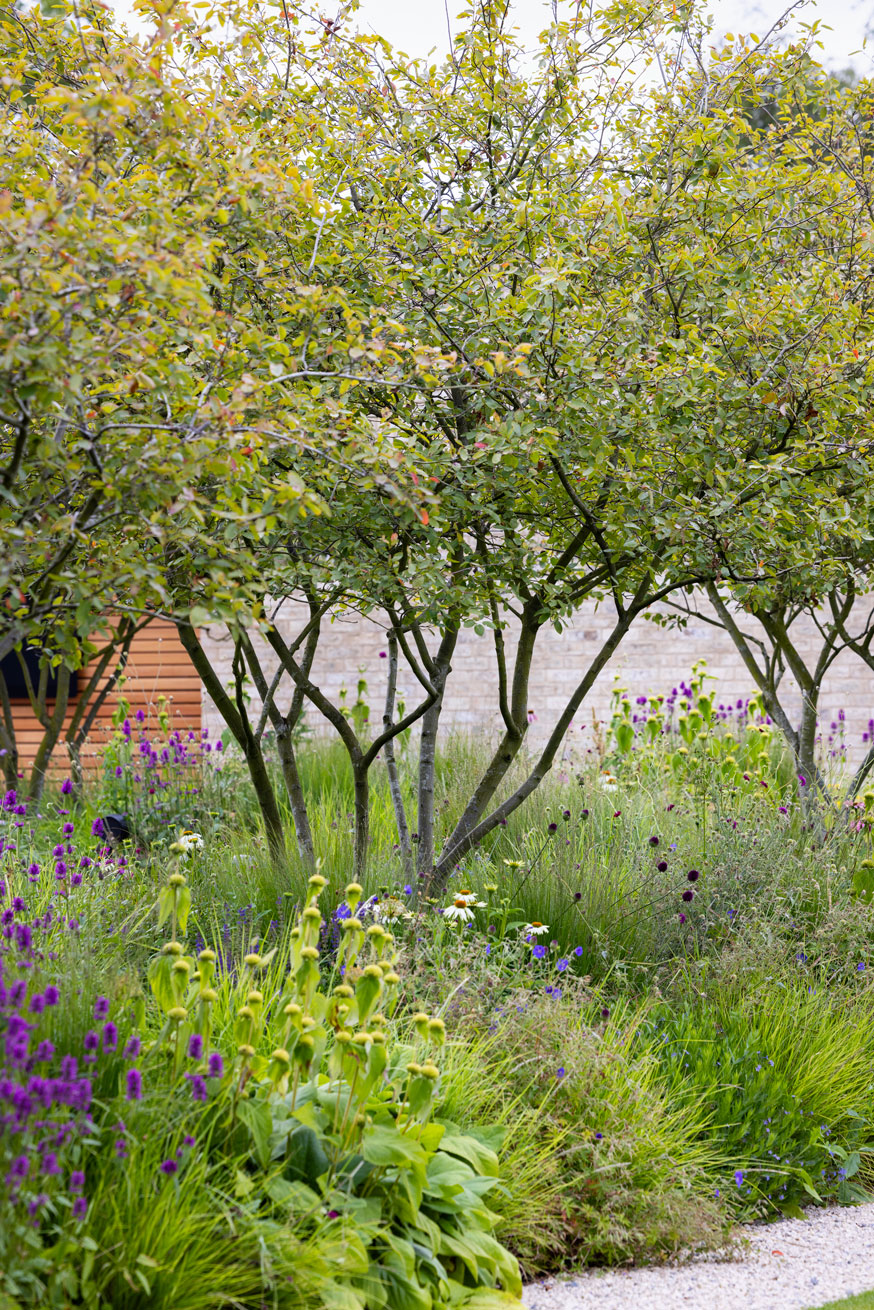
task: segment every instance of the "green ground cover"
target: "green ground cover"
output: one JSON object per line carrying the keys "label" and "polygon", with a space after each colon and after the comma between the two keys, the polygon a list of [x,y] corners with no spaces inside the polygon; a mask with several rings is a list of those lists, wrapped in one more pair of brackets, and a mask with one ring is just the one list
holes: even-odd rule
{"label": "green ground cover", "polygon": [[844,1300],[831,1302],[824,1306],[822,1310],[859,1310],[870,1310],[874,1305],[874,1291],[860,1294]]}
{"label": "green ground cover", "polygon": [[[389,790],[377,781],[368,885],[349,885],[352,795],[343,755],[332,745],[303,739],[299,753],[320,862],[315,876],[293,856],[280,866],[267,855],[241,764],[229,749],[155,732],[121,718],[103,773],[79,794],[57,785],[38,813],[10,794],[2,812],[2,1004],[0,1305],[114,1306],[482,1307],[515,1303],[523,1275],[656,1258],[722,1243],[736,1220],[866,1197],[874,1143],[871,906],[863,881],[871,846],[872,796],[821,823],[755,706],[672,732],[621,731],[629,713],[622,701],[601,752],[569,754],[528,804],[454,872],[448,895],[430,898],[426,881],[406,873],[395,843]],[[478,752],[460,739],[440,758],[438,812],[444,831],[454,821]],[[108,842],[109,814],[125,813],[132,840]],[[412,742],[398,751],[403,783],[412,786]]]}

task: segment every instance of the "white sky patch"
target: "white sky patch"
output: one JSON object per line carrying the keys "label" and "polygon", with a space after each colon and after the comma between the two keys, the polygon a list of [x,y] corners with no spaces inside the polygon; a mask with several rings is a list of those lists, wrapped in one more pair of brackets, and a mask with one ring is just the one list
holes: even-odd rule
{"label": "white sky patch", "polygon": [[[458,29],[458,0],[428,0],[362,0],[355,21],[362,30],[373,30],[410,55],[422,56],[435,46],[439,55],[447,49],[447,7],[452,30]],[[874,74],[874,40],[870,49],[863,47],[867,30],[874,32],[874,0],[812,0],[795,8],[795,17],[788,30],[798,32],[798,23],[818,21],[829,29],[821,32],[822,48],[814,53],[825,66],[838,70],[852,65],[859,74]],[[755,33],[761,38],[790,6],[790,0],[713,0],[706,8],[714,20],[717,32]],[[521,35],[527,44],[548,23],[550,10],[543,0],[515,0],[513,13]],[[332,16],[331,0],[326,0],[325,13]]]}

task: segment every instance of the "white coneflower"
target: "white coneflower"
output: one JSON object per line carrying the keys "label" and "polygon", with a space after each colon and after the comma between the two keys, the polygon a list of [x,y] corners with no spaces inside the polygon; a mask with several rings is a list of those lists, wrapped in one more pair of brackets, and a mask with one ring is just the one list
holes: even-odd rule
{"label": "white coneflower", "polygon": [[481,905],[477,900],[477,894],[468,889],[462,889],[454,893],[454,900],[456,904],[461,901],[469,905]]}
{"label": "white coneflower", "polygon": [[483,908],[484,903],[473,900],[469,900],[465,897],[459,895],[450,906],[443,907],[442,914],[447,918],[464,922],[472,921],[474,917],[473,908]]}
{"label": "white coneflower", "polygon": [[525,925],[523,929],[523,935],[539,936],[549,932],[549,925],[540,922],[535,920]]}
{"label": "white coneflower", "polygon": [[183,854],[187,856],[193,852],[202,850],[204,847],[204,842],[202,836],[194,831],[186,830],[181,833],[176,842],[172,845],[170,849]]}
{"label": "white coneflower", "polygon": [[601,775],[601,785],[603,790],[610,792],[615,792],[618,787],[618,780],[616,776],[608,772]]}

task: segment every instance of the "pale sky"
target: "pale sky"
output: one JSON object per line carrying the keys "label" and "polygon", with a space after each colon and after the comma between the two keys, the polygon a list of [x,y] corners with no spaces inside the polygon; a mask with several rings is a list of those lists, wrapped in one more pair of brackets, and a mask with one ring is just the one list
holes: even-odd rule
{"label": "pale sky", "polygon": [[[447,44],[447,10],[453,17],[463,5],[456,0],[382,0],[362,0],[356,21],[362,29],[371,28],[390,40],[393,45],[412,55],[423,55],[434,46],[443,51]],[[820,62],[839,70],[852,63],[860,74],[874,73],[874,39],[868,49],[862,49],[866,31],[874,29],[874,0],[821,0],[818,4],[812,1],[797,5],[795,11],[805,23],[818,20],[832,29],[821,34],[823,49],[815,52]],[[791,5],[791,0],[712,0],[708,8],[721,32],[755,32],[760,38]],[[544,26],[548,10],[543,0],[515,0],[514,9],[520,30],[526,40]],[[326,14],[336,7],[329,0],[325,1]]]}

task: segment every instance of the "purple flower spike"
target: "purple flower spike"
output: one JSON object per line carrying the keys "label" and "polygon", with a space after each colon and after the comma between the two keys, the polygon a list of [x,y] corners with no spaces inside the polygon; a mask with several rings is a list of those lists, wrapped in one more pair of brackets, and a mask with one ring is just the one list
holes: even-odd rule
{"label": "purple flower spike", "polygon": [[139,1070],[135,1068],[128,1069],[126,1077],[126,1099],[129,1101],[137,1101],[141,1099],[142,1095],[142,1076]]}
{"label": "purple flower spike", "polygon": [[173,1176],[178,1170],[178,1163],[173,1159],[167,1159],[160,1164],[160,1171],[167,1176]]}
{"label": "purple flower spike", "polygon": [[192,1033],[189,1039],[188,1046],[188,1055],[190,1059],[197,1060],[201,1059],[203,1052],[203,1040],[201,1035],[197,1033]]}
{"label": "purple flower spike", "polygon": [[208,1062],[208,1074],[210,1077],[221,1078],[224,1072],[224,1065],[222,1055],[217,1052],[213,1052],[210,1056]]}
{"label": "purple flower spike", "polygon": [[87,1216],[88,1202],[85,1197],[81,1196],[74,1201],[72,1208],[72,1217],[79,1222]]}
{"label": "purple flower spike", "polygon": [[96,1021],[102,1021],[107,1018],[109,1011],[109,1001],[104,997],[98,997],[94,1006],[94,1017]]}
{"label": "purple flower spike", "polygon": [[191,1085],[192,1096],[195,1101],[204,1102],[208,1100],[208,1094],[205,1080],[203,1076],[199,1074],[185,1075],[189,1078]]}
{"label": "purple flower spike", "polygon": [[85,1175],[83,1171],[79,1170],[75,1170],[71,1172],[70,1183],[70,1192],[81,1192],[84,1187],[85,1179]]}
{"label": "purple flower spike", "polygon": [[64,795],[68,795],[72,793],[73,789],[72,779],[66,778],[61,785],[60,791]]}

